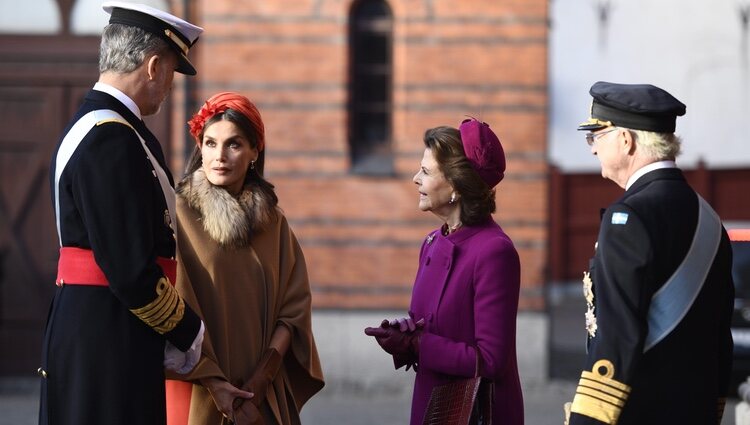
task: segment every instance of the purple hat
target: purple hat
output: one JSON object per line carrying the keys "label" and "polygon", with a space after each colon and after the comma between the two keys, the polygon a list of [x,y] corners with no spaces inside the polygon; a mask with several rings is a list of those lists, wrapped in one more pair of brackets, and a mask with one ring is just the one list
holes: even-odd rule
{"label": "purple hat", "polygon": [[463,121],[459,128],[461,138],[466,156],[473,167],[488,186],[493,189],[503,178],[506,165],[504,151],[498,138],[486,123],[470,118]]}

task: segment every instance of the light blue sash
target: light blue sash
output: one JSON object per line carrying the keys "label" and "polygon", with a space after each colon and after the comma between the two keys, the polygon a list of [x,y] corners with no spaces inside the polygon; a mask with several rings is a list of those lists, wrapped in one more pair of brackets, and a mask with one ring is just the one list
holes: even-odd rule
{"label": "light blue sash", "polygon": [[719,217],[703,198],[698,195],[699,205],[699,218],[692,244],[686,256],[681,264],[665,284],[653,295],[648,315],[648,333],[646,337],[643,352],[646,352],[662,340],[680,323],[691,307],[701,290],[717,253],[722,233],[722,225]]}
{"label": "light blue sash", "polygon": [[147,147],[145,141],[135,129],[121,115],[111,110],[103,109],[89,112],[78,120],[72,127],[63,139],[59,148],[56,159],[54,188],[55,192],[55,209],[59,243],[62,247],[60,220],[59,191],[59,182],[64,169],[81,142],[94,126],[109,122],[115,121],[132,128],[138,137],[145,152],[154,169],[155,174],[160,184],[167,205],[170,218],[169,225],[174,229],[174,221],[176,216],[175,199],[175,192],[170,184],[166,173]]}

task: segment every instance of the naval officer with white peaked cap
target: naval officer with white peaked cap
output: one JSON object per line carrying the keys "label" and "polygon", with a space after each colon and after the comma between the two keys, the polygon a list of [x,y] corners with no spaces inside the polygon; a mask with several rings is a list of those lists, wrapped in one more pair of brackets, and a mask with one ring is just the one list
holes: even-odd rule
{"label": "naval officer with white peaked cap", "polygon": [[172,287],[175,280],[174,196],[173,181],[158,140],[145,125],[141,117],[157,113],[170,91],[175,72],[191,75],[197,74],[187,55],[203,29],[168,13],[145,5],[111,0],[101,5],[111,18],[102,33],[99,66],[100,77],[65,130],[51,160],[50,181],[60,246],[56,291],[49,314],[39,372],[42,380],[39,422],[44,425],[162,425],[166,422],[164,368],[182,372],[190,371],[200,358],[204,326],[200,319]]}

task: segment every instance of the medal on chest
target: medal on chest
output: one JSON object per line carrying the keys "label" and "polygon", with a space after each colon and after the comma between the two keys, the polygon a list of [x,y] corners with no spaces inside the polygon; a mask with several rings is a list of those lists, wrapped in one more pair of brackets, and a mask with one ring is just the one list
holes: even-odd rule
{"label": "medal on chest", "polygon": [[595,337],[597,326],[597,321],[594,312],[595,308],[593,303],[594,301],[593,284],[589,272],[584,272],[583,283],[583,293],[586,301],[587,309],[585,315],[585,324],[588,335],[592,338]]}

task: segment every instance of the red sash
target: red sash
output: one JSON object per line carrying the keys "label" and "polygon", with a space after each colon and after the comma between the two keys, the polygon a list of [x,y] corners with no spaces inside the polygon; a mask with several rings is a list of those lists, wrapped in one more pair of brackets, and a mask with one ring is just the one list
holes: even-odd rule
{"label": "red sash", "polygon": [[[57,286],[72,285],[107,286],[109,285],[107,278],[96,262],[92,250],[84,249],[73,247],[62,247],[60,250],[60,257],[58,263],[58,270],[57,277],[55,282]],[[176,278],[176,268],[177,264],[175,260],[161,257],[157,257],[156,262],[161,268],[165,276],[169,279],[171,284],[174,285]]]}

